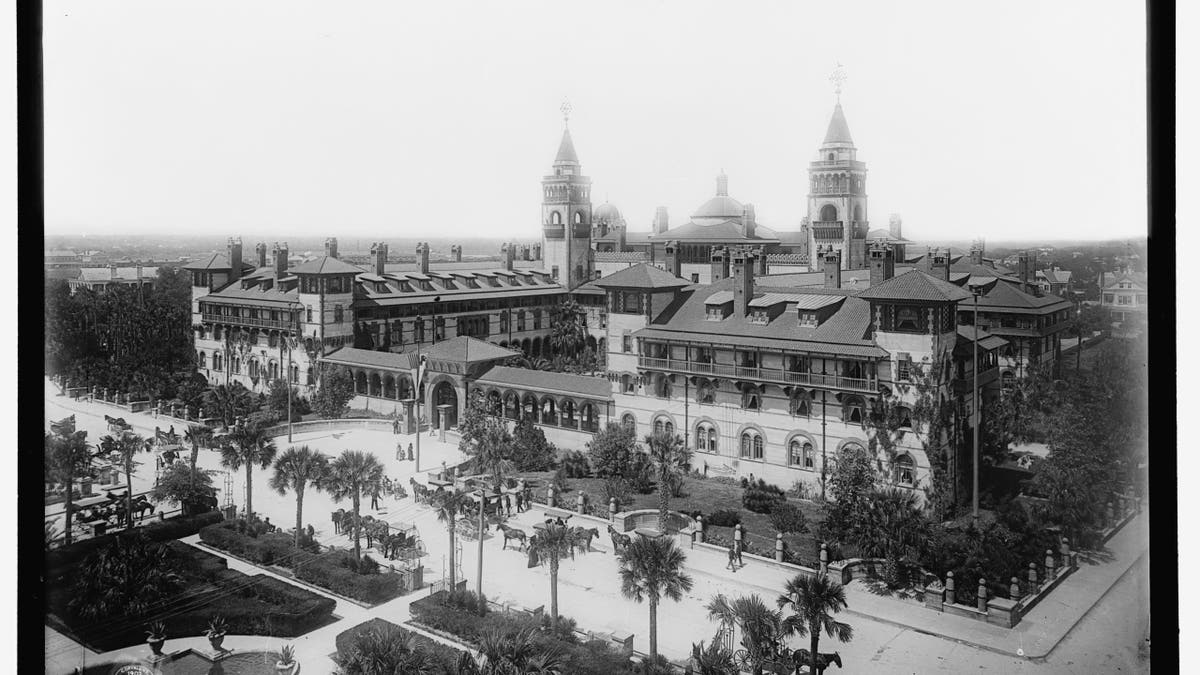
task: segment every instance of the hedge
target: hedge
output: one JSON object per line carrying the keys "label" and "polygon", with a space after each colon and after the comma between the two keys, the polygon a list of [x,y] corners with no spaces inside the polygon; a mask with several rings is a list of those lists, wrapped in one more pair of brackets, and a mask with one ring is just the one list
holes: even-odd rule
{"label": "hedge", "polygon": [[133,529],[81,540],[70,545],[47,551],[45,555],[45,567],[48,572],[47,578],[54,578],[56,572],[62,573],[64,568],[77,564],[91,554],[105,547],[118,537],[139,533],[144,535],[153,543],[183,538],[195,534],[205,527],[223,521],[223,515],[218,510],[190,516],[179,516],[141,526]]}
{"label": "hedge", "polygon": [[[389,628],[398,632],[402,635],[412,634],[412,632],[383,619],[375,618],[357,625],[338,634],[334,640],[338,656],[347,655],[358,635],[370,630],[383,631]],[[413,634],[417,645],[427,653],[432,655],[437,662],[444,667],[445,672],[452,672],[456,666],[461,655],[466,652],[432,640],[420,634]]]}
{"label": "hedge", "polygon": [[[448,603],[449,598],[446,591],[441,591],[410,603],[410,610],[414,621],[426,627],[449,633],[476,645],[481,634],[488,629],[496,629],[503,633],[510,633],[530,626],[541,628],[542,622],[528,616],[490,612],[482,616],[459,609]],[[565,662],[563,672],[582,675],[605,675],[635,672],[628,657],[611,649],[602,641],[593,641],[583,644],[551,634],[546,628],[538,633],[538,643],[543,646],[556,648]],[[571,622],[564,617],[560,617],[560,623]]]}
{"label": "hedge", "polygon": [[343,596],[371,604],[386,602],[404,593],[404,581],[401,574],[386,573],[360,574],[350,569],[353,559],[353,553],[335,550],[319,554],[295,549],[293,536],[277,533],[267,533],[256,536],[240,533],[231,521],[208,526],[200,530],[200,538],[205,543],[260,565],[276,565],[292,569],[297,578]]}
{"label": "hedge", "polygon": [[172,541],[164,544],[185,582],[184,588],[170,598],[157,614],[153,612],[139,617],[116,617],[102,621],[85,620],[72,614],[67,608],[72,591],[72,584],[47,586],[48,623],[64,630],[67,635],[100,651],[110,651],[144,642],[146,624],[160,619],[166,624],[168,639],[204,635],[209,621],[215,614],[225,617],[230,634],[298,637],[330,622],[336,601],[264,574],[249,576],[228,568],[225,559],[181,542]]}

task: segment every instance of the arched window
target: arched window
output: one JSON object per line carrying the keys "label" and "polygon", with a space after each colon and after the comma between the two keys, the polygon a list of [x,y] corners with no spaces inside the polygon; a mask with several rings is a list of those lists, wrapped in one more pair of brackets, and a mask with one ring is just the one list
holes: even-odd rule
{"label": "arched window", "polygon": [[621,376],[622,393],[626,393],[631,394],[635,392],[635,383],[633,377],[627,374]]}
{"label": "arched window", "polygon": [[714,427],[710,424],[703,422],[697,425],[696,434],[696,450],[703,452],[716,452],[717,448],[717,433]]}
{"label": "arched window", "polygon": [[833,162],[831,161],[835,161],[835,153],[831,152],[829,154],[828,152],[827,160]]}
{"label": "arched window", "polygon": [[820,213],[820,220],[824,222],[831,222],[837,220],[837,208],[830,204],[823,206]]}
{"label": "arched window", "polygon": [[674,427],[670,419],[664,416],[656,417],[654,424],[654,431],[656,434],[663,433],[670,435],[674,433]]}
{"label": "arched window", "polygon": [[562,225],[562,219],[561,215],[558,211],[554,211],[551,213],[551,217],[550,221],[552,225]]}
{"label": "arched window", "polygon": [[741,457],[751,459],[761,460],[763,458],[764,444],[762,436],[755,431],[746,431],[742,434],[740,451]]}
{"label": "arched window", "polygon": [[894,463],[895,473],[895,482],[900,485],[912,487],[915,483],[915,464],[910,455],[902,454],[896,458]]}
{"label": "arched window", "polygon": [[581,211],[576,211],[574,215],[574,220],[575,224],[583,224],[583,217]]}
{"label": "arched window", "polygon": [[861,398],[854,396],[847,399],[844,408],[844,412],[843,421],[850,423],[857,423],[861,424],[863,422],[864,408],[864,404]]}
{"label": "arched window", "polygon": [[756,388],[748,386],[743,392],[742,399],[742,408],[749,410],[760,410],[760,397]]}
{"label": "arched window", "polygon": [[897,409],[897,415],[899,419],[899,427],[911,429],[912,427],[912,418],[910,409],[906,407],[902,406]]}
{"label": "arched window", "polygon": [[796,437],[791,440],[789,444],[789,465],[799,467],[808,470],[813,470],[815,467],[815,454],[812,444],[802,437]]}
{"label": "arched window", "polygon": [[625,413],[621,419],[621,423],[625,430],[631,433],[636,433],[636,419],[631,413]]}

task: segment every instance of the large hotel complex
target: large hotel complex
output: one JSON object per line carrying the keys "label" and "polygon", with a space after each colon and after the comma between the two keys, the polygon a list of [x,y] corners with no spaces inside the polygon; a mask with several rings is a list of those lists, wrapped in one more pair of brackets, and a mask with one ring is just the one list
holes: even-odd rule
{"label": "large hotel complex", "polygon": [[[609,421],[629,426],[641,437],[655,430],[674,430],[696,453],[692,465],[712,473],[761,477],[786,487],[800,481],[816,491],[836,453],[852,445],[871,450],[894,485],[919,490],[929,484],[931,449],[970,448],[974,357],[982,398],[992,397],[1035,365],[1054,365],[1072,304],[1044,291],[1027,256],[1012,270],[987,257],[981,244],[968,251],[913,250],[894,214],[886,228],[870,229],[865,164],[859,159],[840,103],[809,167],[809,193],[798,231],[782,231],[757,222],[753,205],[730,197],[728,176],[718,174],[715,193],[683,223],[672,227],[665,206],[658,209],[650,232],[629,232],[619,209],[608,203],[592,208],[590,187],[567,129],[543,185],[542,240],[531,261],[517,259],[515,244],[504,246],[497,266],[429,262],[429,246],[419,245],[415,265],[391,265],[386,242],[373,245],[371,265],[358,266],[339,259],[335,238],[321,256],[292,264],[285,244],[257,244],[253,257],[243,255],[241,239],[230,239],[227,251],[186,267],[193,277],[192,309],[198,369],[213,385],[237,381],[257,392],[284,375],[310,396],[328,366],[346,367],[355,378],[356,406],[399,416],[411,430],[419,417],[445,428],[454,428],[470,392],[481,391],[508,420],[532,414],[552,441],[578,448]],[[538,371],[505,365],[512,356],[551,356],[551,318],[568,298],[576,301],[599,366],[593,376]],[[952,475],[968,470],[969,453],[949,452]],[[929,409],[946,411],[935,430],[929,426]]]}

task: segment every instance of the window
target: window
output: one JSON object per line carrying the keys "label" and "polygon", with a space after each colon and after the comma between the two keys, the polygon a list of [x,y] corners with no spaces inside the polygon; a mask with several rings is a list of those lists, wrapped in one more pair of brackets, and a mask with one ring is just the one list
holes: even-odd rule
{"label": "window", "polygon": [[911,367],[912,365],[910,353],[899,353],[897,357],[897,374],[896,379],[900,381],[906,381],[911,379]]}
{"label": "window", "polygon": [[697,393],[697,402],[703,404],[714,404],[715,396],[714,388],[711,382],[705,380],[698,386]]}
{"label": "window", "polygon": [[507,333],[509,330],[509,324],[510,318],[508,310],[502,310],[499,315],[499,333]]}
{"label": "window", "polygon": [[437,341],[444,340],[446,335],[445,328],[445,317],[438,317],[435,319],[434,332],[434,340]]}
{"label": "window", "polygon": [[915,482],[915,464],[911,456],[905,454],[897,457],[894,464],[895,474],[895,483],[905,486],[913,486]]}
{"label": "window", "polygon": [[1117,296],[1117,305],[1131,305],[1133,300],[1132,296],[1126,295]]}
{"label": "window", "polygon": [[919,313],[917,309],[909,307],[898,307],[896,315],[896,330],[900,331],[904,330],[911,331],[915,331],[919,330]]}
{"label": "window", "polygon": [[542,313],[540,309],[535,309],[532,311],[533,317],[533,330],[540,330],[542,326]]}
{"label": "window", "polygon": [[621,389],[623,393],[631,394],[635,392],[635,383],[633,378],[629,375],[621,375]]}
{"label": "window", "polygon": [[552,266],[551,275],[552,279],[558,280],[559,276],[559,266],[556,265]]}
{"label": "window", "polygon": [[631,433],[636,433],[636,419],[631,413],[625,413],[621,419],[621,423],[625,430]]}
{"label": "window", "polygon": [[853,423],[863,423],[863,403],[861,398],[856,397],[852,397],[845,403],[843,421]]}
{"label": "window", "polygon": [[670,398],[672,394],[671,382],[669,376],[665,375],[659,375],[655,385],[655,395],[661,398]]}
{"label": "window", "polygon": [[517,310],[517,331],[526,331],[526,316],[524,310]]}
{"label": "window", "polygon": [[557,211],[553,211],[551,215],[550,221],[552,225],[562,225],[562,219],[561,214]]}
{"label": "window", "polygon": [[654,431],[656,434],[663,433],[670,435],[674,434],[674,427],[669,418],[663,417],[658,417],[654,423]]}
{"label": "window", "polygon": [[713,425],[706,423],[701,423],[697,426],[696,441],[696,450],[704,452],[709,452],[713,453],[717,452],[717,431]]}
{"label": "window", "polygon": [[343,308],[340,304],[336,304],[334,308],[334,323],[342,323],[344,318]]}
{"label": "window", "polygon": [[899,427],[911,429],[912,427],[912,421],[911,412],[908,407],[901,406],[896,410],[899,418]]}
{"label": "window", "polygon": [[789,465],[796,466],[812,471],[815,467],[815,455],[812,444],[803,438],[794,438],[789,445]]}
{"label": "window", "polygon": [[808,417],[811,413],[811,408],[808,393],[801,390],[796,390],[792,395],[790,399],[790,413],[794,416]]}
{"label": "window", "polygon": [[760,410],[760,397],[756,390],[752,389],[748,389],[743,393],[742,402],[743,409],[752,410]]}
{"label": "window", "polygon": [[575,224],[583,224],[583,217],[581,211],[576,211],[574,215],[574,220]]}
{"label": "window", "polygon": [[623,334],[622,337],[622,353],[631,353],[633,350],[633,340],[630,334]]}

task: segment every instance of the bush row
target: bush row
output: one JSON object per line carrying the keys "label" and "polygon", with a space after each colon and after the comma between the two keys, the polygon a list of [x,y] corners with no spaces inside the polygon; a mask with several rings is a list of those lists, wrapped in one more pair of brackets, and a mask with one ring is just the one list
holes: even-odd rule
{"label": "bush row", "polygon": [[223,515],[218,510],[190,516],[180,516],[150,523],[130,531],[125,531],[82,540],[66,546],[48,551],[45,555],[45,566],[48,573],[47,578],[54,578],[56,572],[62,572],[64,568],[77,564],[89,555],[106,547],[118,537],[125,536],[137,532],[143,534],[152,542],[160,542],[183,538],[195,534],[203,528],[223,520]]}
{"label": "bush row", "polygon": [[608,675],[634,672],[627,657],[611,649],[600,640],[581,644],[565,634],[575,622],[560,616],[560,631],[556,636],[544,628],[548,618],[541,622],[530,617],[491,612],[482,616],[463,610],[451,603],[451,598],[445,590],[439,592],[413,602],[410,608],[414,620],[422,625],[452,634],[468,642],[477,643],[480,635],[491,628],[508,633],[532,626],[544,629],[539,634],[539,645],[558,649],[565,663],[563,672],[581,675]]}
{"label": "bush row", "polygon": [[238,532],[234,524],[225,522],[203,528],[200,532],[201,541],[260,565],[275,565],[292,569],[297,578],[343,596],[371,604],[386,602],[405,593],[402,574],[380,573],[378,564],[365,554],[363,569],[375,571],[364,573],[355,572],[353,553],[336,550],[318,554],[295,549],[292,536],[278,533],[268,533],[257,536]]}

